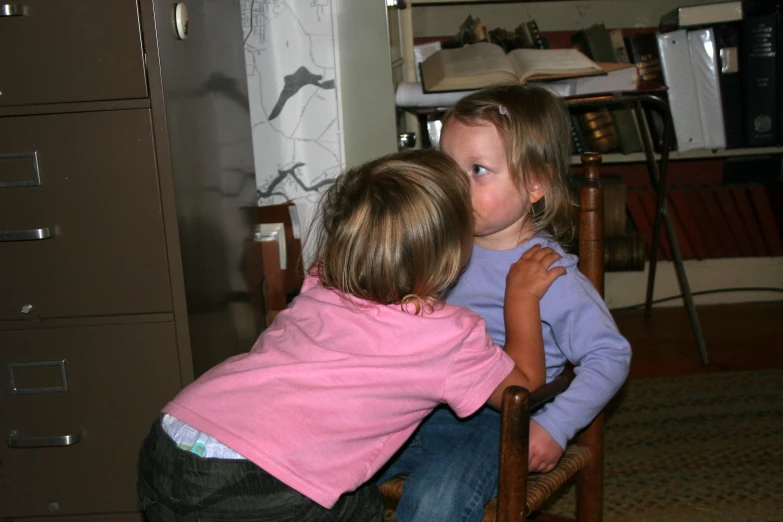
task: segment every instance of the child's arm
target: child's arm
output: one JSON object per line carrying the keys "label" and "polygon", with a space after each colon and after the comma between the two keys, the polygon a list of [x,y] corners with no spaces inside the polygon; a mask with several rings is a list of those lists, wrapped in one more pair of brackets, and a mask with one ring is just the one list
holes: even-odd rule
{"label": "child's arm", "polygon": [[508,375],[492,393],[487,401],[487,405],[499,411],[501,407],[503,393],[506,388],[513,385],[521,386],[529,390],[531,389],[527,383],[529,382],[527,378],[518,367],[514,366]]}
{"label": "child's arm", "polygon": [[525,387],[532,391],[545,383],[545,366],[544,345],[541,325],[540,300],[554,280],[566,272],[565,268],[561,267],[550,268],[552,264],[561,259],[560,255],[550,248],[543,248],[539,245],[534,245],[512,266],[507,277],[504,307],[504,315],[506,330],[505,352],[509,355],[529,382]]}
{"label": "child's arm", "polygon": [[505,351],[517,365],[495,390],[488,401],[489,406],[499,409],[504,389],[511,385],[518,385],[533,390],[545,383],[544,343],[542,334],[539,301],[554,280],[565,273],[565,267],[548,268],[562,257],[553,250],[534,245],[511,268],[507,277],[507,281],[504,310],[506,327],[506,340]]}
{"label": "child's arm", "polygon": [[[605,303],[590,282],[577,270],[558,281],[556,295],[551,292],[541,301],[541,313],[549,326],[557,346],[567,360],[577,367],[575,378],[568,388],[534,416],[535,422],[563,449],[568,441],[592,420],[618,391],[627,378],[631,354],[631,349],[627,339],[619,332]],[[550,441],[536,435],[531,428],[531,444],[535,443],[534,438],[538,438],[547,447],[551,447]],[[531,448],[532,458],[539,451],[535,448]],[[556,452],[545,451],[552,458]],[[557,459],[543,458],[551,463]]]}

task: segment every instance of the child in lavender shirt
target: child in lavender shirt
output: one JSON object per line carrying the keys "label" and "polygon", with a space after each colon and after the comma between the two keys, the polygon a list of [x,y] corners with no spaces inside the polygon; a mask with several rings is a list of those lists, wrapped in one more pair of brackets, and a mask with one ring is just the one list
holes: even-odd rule
{"label": "child in lavender shirt", "polygon": [[[555,281],[541,301],[541,325],[544,339],[547,381],[560,374],[568,361],[575,365],[576,378],[567,390],[535,414],[530,426],[529,471],[549,472],[557,464],[568,440],[593,420],[627,378],[631,354],[629,343],[619,332],[600,295],[578,270],[576,256],[566,255],[557,240],[571,233],[571,204],[565,179],[570,157],[570,122],[564,103],[545,90],[511,85],[486,89],[461,99],[445,114],[440,145],[470,176],[475,224],[473,254],[465,271],[447,295],[447,302],[472,309],[486,320],[488,331],[498,345],[505,346],[504,303],[507,272],[516,259],[531,248],[550,247],[564,256],[555,266],[566,267],[566,274]],[[497,495],[499,436],[499,414],[486,408],[465,421],[457,418],[449,411],[440,409],[422,424],[416,434],[380,476],[379,484],[398,474],[409,475],[396,514],[397,522],[481,521],[485,503]]]}

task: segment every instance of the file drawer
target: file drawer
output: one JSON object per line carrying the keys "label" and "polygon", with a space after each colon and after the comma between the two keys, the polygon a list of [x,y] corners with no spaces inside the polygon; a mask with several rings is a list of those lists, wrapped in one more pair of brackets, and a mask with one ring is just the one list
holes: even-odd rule
{"label": "file drawer", "polygon": [[164,312],[172,309],[163,223],[149,110],[131,110],[0,118],[0,305],[0,320]]}
{"label": "file drawer", "polygon": [[0,106],[139,98],[147,97],[147,86],[137,4],[136,0],[72,0],[64,1],[42,0],[22,0],[18,3],[6,3],[0,14],[0,89]]}
{"label": "file drawer", "polygon": [[0,427],[2,434],[0,445],[0,518],[121,512],[137,511],[135,489],[135,467],[141,442],[161,408],[176,395],[181,387],[173,322],[7,331],[0,331]]}

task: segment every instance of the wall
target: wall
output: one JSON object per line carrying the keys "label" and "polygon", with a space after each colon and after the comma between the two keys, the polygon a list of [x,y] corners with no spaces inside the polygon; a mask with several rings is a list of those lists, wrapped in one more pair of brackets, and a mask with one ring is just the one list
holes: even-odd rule
{"label": "wall", "polygon": [[[343,169],[395,150],[394,109],[385,4],[377,0],[268,0],[263,2],[240,0],[243,17],[243,31],[253,138],[258,206],[293,201],[299,214],[300,236],[305,239],[319,195]],[[304,247],[305,267],[312,256],[306,241]]]}
{"label": "wall", "polygon": [[596,23],[604,23],[608,28],[625,27],[656,27],[661,15],[677,6],[708,3],[715,0],[589,0],[585,1],[562,1],[460,5],[438,6],[413,6],[413,25],[414,37],[447,35],[456,33],[459,26],[469,15],[481,17],[490,29],[498,27],[512,29],[521,22],[531,19],[535,19],[541,31],[557,31],[584,28]]}
{"label": "wall", "polygon": [[[691,260],[683,262],[691,292],[731,288],[772,288],[783,289],[783,257],[756,257],[752,258],[731,258],[711,259],[700,261]],[[645,301],[648,273],[646,264],[644,272],[610,272],[605,275],[605,300],[610,308],[632,306]],[[693,296],[694,304],[715,304],[777,300],[782,300],[783,296],[780,292],[754,290],[750,291],[713,293]],[[653,300],[681,295],[673,262],[657,262]],[[674,299],[655,306],[683,306],[683,299]]]}

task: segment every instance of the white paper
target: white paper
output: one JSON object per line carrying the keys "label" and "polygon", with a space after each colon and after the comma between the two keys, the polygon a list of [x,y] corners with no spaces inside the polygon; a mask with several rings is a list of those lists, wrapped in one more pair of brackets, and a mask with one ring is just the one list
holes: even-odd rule
{"label": "white paper", "polygon": [[636,90],[638,86],[638,72],[636,67],[628,67],[610,71],[606,75],[590,76],[560,80],[549,82],[527,82],[543,87],[560,96],[585,95],[599,93]]}
{"label": "white paper", "polygon": [[397,87],[395,95],[395,102],[398,107],[449,107],[465,96],[475,91],[456,91],[442,92],[424,93],[422,84],[418,82],[401,82]]}
{"label": "white paper", "polygon": [[286,241],[283,223],[264,223],[256,225],[256,229],[254,235],[254,241],[260,242],[271,241],[276,241],[278,245],[281,269],[286,269],[286,263],[287,259],[286,254]]}
{"label": "white paper", "polygon": [[442,48],[441,41],[435,41],[424,44],[416,45],[414,47],[414,54],[416,78],[417,82],[421,82],[421,73],[419,65],[421,63],[428,57]]}

